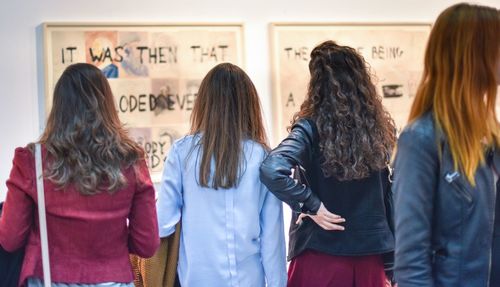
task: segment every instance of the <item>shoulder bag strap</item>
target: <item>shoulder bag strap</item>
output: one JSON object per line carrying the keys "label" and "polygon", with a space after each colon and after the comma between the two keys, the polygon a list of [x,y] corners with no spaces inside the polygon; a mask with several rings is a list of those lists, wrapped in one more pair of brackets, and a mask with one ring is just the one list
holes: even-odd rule
{"label": "shoulder bag strap", "polygon": [[36,177],[37,181],[37,188],[38,210],[39,221],[41,242],[42,258],[43,267],[44,285],[45,287],[51,286],[50,265],[48,247],[47,226],[46,221],[45,198],[44,193],[42,159],[41,146],[38,142],[35,146]]}

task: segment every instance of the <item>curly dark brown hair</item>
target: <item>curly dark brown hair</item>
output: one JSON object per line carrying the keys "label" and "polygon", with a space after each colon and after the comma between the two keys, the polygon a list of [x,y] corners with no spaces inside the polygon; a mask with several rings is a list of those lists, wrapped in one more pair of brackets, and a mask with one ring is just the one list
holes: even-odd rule
{"label": "curly dark brown hair", "polygon": [[335,176],[338,180],[350,180],[361,179],[369,176],[371,172],[383,169],[386,165],[396,140],[396,128],[393,120],[384,108],[373,84],[364,58],[351,47],[338,45],[332,41],[326,41],[315,47],[311,53],[309,68],[311,76],[306,99],[302,104],[299,112],[294,115],[293,122],[301,118],[309,118],[315,121],[318,129],[320,141],[319,146],[324,158],[321,167],[325,177]]}

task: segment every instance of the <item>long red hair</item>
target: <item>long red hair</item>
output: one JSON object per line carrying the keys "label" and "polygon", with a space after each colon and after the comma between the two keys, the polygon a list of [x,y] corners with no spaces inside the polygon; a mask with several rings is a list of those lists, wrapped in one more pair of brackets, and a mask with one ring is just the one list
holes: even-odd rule
{"label": "long red hair", "polygon": [[500,146],[500,127],[496,117],[495,104],[497,93],[496,65],[500,54],[500,11],[494,8],[476,5],[461,3],[448,8],[441,13],[433,26],[426,50],[423,77],[418,89],[409,117],[410,122],[421,116],[428,111],[432,111],[438,125],[447,137],[456,169],[462,169],[470,183],[475,184],[474,175],[478,166],[484,162],[484,146]]}

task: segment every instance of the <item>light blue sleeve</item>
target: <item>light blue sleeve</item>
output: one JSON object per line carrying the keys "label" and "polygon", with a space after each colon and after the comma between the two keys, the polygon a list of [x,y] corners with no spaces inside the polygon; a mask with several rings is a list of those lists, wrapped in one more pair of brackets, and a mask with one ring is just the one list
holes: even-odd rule
{"label": "light blue sleeve", "polygon": [[157,208],[159,231],[160,238],[167,237],[175,231],[175,225],[179,222],[181,215],[181,211],[183,203],[182,192],[182,167],[178,152],[175,143],[169,153],[164,165],[160,189],[157,202]]}
{"label": "light blue sleeve", "polygon": [[285,249],[284,226],[283,211],[282,202],[278,199],[262,185],[262,187],[265,191],[265,196],[260,215],[260,219],[261,233],[260,237],[261,241],[261,255],[265,274],[268,287],[285,287],[287,284],[286,259]]}

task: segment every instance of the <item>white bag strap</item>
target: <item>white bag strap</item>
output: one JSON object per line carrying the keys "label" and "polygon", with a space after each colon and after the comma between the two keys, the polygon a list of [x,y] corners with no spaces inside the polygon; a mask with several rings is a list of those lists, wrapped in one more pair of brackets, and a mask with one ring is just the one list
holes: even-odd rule
{"label": "white bag strap", "polygon": [[41,243],[42,257],[43,268],[44,284],[45,287],[51,286],[50,265],[48,247],[47,227],[46,220],[45,198],[44,193],[42,160],[41,145],[37,143],[35,146],[36,177],[37,181],[37,188],[38,210],[40,230]]}

